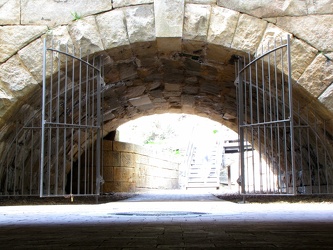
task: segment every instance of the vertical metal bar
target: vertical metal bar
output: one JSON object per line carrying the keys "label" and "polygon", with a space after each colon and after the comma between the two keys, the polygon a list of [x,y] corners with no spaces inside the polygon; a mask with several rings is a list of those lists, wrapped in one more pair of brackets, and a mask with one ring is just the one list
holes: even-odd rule
{"label": "vertical metal bar", "polygon": [[[64,195],[66,192],[66,165],[67,159],[66,161],[67,147],[67,141],[66,139],[67,135],[67,131],[66,126],[64,126],[63,131],[63,158],[62,181],[62,191]],[[67,122],[67,111],[68,113],[67,106],[67,101],[68,81],[68,56],[65,56],[65,70],[64,89],[64,103],[63,107],[64,119],[64,124],[68,123]],[[66,48],[65,49],[67,55],[68,53],[68,44],[66,44]]]}
{"label": "vertical metal bar", "polygon": [[[244,122],[244,106],[243,79],[243,73],[239,73],[238,75],[239,81],[238,85],[239,97],[239,133],[240,153],[241,157],[240,158],[241,179],[241,193],[245,195],[245,170],[244,151],[244,126],[243,128]],[[243,69],[243,63],[240,59],[239,62],[239,69]]]}
{"label": "vertical metal bar", "polygon": [[[327,151],[328,150],[324,149],[324,157],[325,161],[324,159],[325,172],[326,188],[326,193],[329,193],[329,183],[328,172],[327,167],[328,169],[327,158]],[[324,131],[326,131],[326,121],[324,121]]]}
{"label": "vertical metal bar", "polygon": [[30,176],[29,181],[30,179],[29,188],[29,194],[32,195],[32,184],[33,178],[32,180],[33,169],[34,155],[34,151],[33,149],[35,144],[34,143],[34,124],[32,120],[31,138],[30,143],[31,154],[30,163]]}
{"label": "vertical metal bar", "polygon": [[299,124],[298,132],[299,142],[300,160],[300,174],[301,174],[300,178],[302,189],[302,193],[304,193],[304,178],[303,157],[303,146],[302,133],[301,120],[300,105],[298,101],[298,112],[297,116],[299,117],[298,120],[298,126]]}
{"label": "vertical metal bar", "polygon": [[[311,160],[312,160],[311,157],[311,147],[309,131],[310,128],[308,126],[307,131],[307,140],[308,156],[308,160],[309,176],[310,183],[311,195],[313,192],[313,178],[314,178],[313,176]],[[307,108],[307,121],[309,121],[309,111]]]}
{"label": "vertical metal bar", "polygon": [[[249,90],[250,108],[250,123],[252,124],[254,123],[253,105],[254,100],[253,99],[253,92],[252,73],[252,64],[250,64],[249,69]],[[254,150],[251,150],[252,162],[251,161],[252,167],[252,174],[253,190],[254,194],[256,192],[255,173],[255,167]],[[254,129],[252,125],[251,124],[250,130],[251,128],[251,146],[253,149],[254,145]],[[249,52],[248,54],[248,59],[250,63],[251,61],[251,57]]]}
{"label": "vertical metal bar", "polygon": [[[80,193],[80,188],[81,174],[80,169],[81,171],[81,129],[79,125],[78,132],[78,164],[78,168],[77,172],[78,176],[77,191],[79,195]],[[81,86],[82,80],[82,63],[80,60],[79,69],[79,81],[78,85],[79,95],[79,100],[78,105],[79,109],[78,120],[78,124],[81,125],[81,116],[82,109],[81,111],[82,88],[82,84]],[[82,50],[80,47],[80,59],[82,59]]]}
{"label": "vertical metal bar", "polygon": [[288,95],[289,101],[289,114],[290,134],[290,139],[291,159],[291,163],[293,187],[293,194],[297,194],[296,180],[295,159],[295,152],[294,127],[293,106],[293,99],[292,78],[291,58],[290,37],[288,34],[287,39],[287,53],[288,73],[288,83],[289,97]]}
{"label": "vertical metal bar", "polygon": [[[72,74],[71,93],[71,123],[74,124],[74,111],[75,93],[75,60],[73,57],[72,62]],[[71,127],[71,137],[70,141],[71,145],[70,152],[71,152],[70,159],[70,195],[74,194],[73,193],[73,162],[74,154],[73,156],[74,146],[74,129],[75,128]],[[75,54],[75,48],[73,44],[72,51],[73,49],[73,54]]]}
{"label": "vertical metal bar", "polygon": [[[54,194],[57,195],[58,193],[58,187],[59,167],[59,126],[57,126],[56,131],[56,147],[55,152],[56,150],[55,165],[55,179]],[[59,110],[60,104],[60,80],[61,76],[60,71],[61,64],[60,59],[61,55],[59,52],[58,55],[57,67],[58,73],[57,89],[56,100],[56,122],[58,123],[61,121],[59,120],[60,114]],[[60,49],[60,41],[58,45]]]}
{"label": "vertical metal bar", "polygon": [[[318,140],[318,136],[315,136],[316,155],[316,159],[317,173],[317,178],[318,192],[316,193],[321,193],[321,189],[320,187],[321,183],[320,178],[320,170],[319,155]],[[317,134],[318,129],[317,127],[318,121],[316,118],[315,123],[315,131]]]}
{"label": "vertical metal bar", "polygon": [[[267,118],[267,114],[266,91],[265,72],[265,61],[263,57],[262,62],[262,85],[263,91],[262,89],[263,95],[263,119],[264,119],[263,123],[264,123],[263,127],[264,133],[264,156],[267,156],[267,124],[266,126]],[[264,169],[265,171],[265,176],[266,192],[267,190],[268,184],[268,180],[267,161],[267,157],[265,157],[266,159],[264,163],[265,167]],[[269,47],[269,44],[268,45]],[[262,52],[263,54],[263,51]]]}
{"label": "vertical metal bar", "polygon": [[[273,150],[273,125],[271,122],[269,128],[270,128],[269,132],[270,136],[270,140],[269,165],[269,191],[272,192],[272,186],[274,190],[274,185],[272,185],[272,175],[271,177],[272,168],[275,166],[272,166],[273,156],[274,155]],[[273,116],[272,111],[273,107],[272,98],[272,94],[271,77],[271,73],[270,66],[271,62],[270,60],[271,54],[269,54],[268,57],[268,84],[269,92],[268,90],[269,100],[269,121],[272,122],[273,120]],[[270,47],[269,44],[268,47]]]}
{"label": "vertical metal bar", "polygon": [[41,150],[40,169],[40,187],[39,185],[40,191],[40,197],[43,197],[43,183],[44,177],[43,173],[44,169],[44,162],[45,134],[45,105],[46,98],[45,100],[46,90],[46,44],[46,40],[44,37],[43,50],[43,77],[42,96],[42,101],[41,128]]}
{"label": "vertical metal bar", "polygon": [[[84,194],[87,194],[88,182],[88,174],[87,170],[88,164],[88,159],[89,151],[87,143],[88,145],[88,131],[87,126],[88,126],[89,106],[89,68],[87,64],[86,67],[86,73],[85,90],[86,90],[85,97],[85,126],[86,124],[85,133],[85,146],[84,150],[85,154],[84,173]],[[87,56],[87,62],[89,62],[89,53]]]}
{"label": "vertical metal bar", "polygon": [[[289,175],[288,160],[287,141],[287,129],[286,122],[284,121],[283,124],[283,138],[284,146],[283,144],[284,150],[284,158],[285,170],[286,188],[286,192],[289,193],[289,179],[290,181]],[[286,120],[286,107],[285,92],[284,79],[284,75],[282,72],[281,77],[282,93],[282,116],[283,120],[285,120]],[[283,52],[281,49],[281,68],[284,69],[284,61]],[[282,37],[281,39],[281,45],[282,43]]]}
{"label": "vertical metal bar", "polygon": [[17,176],[17,167],[18,163],[16,162],[18,162],[17,157],[18,159],[18,148],[17,150],[18,144],[18,121],[16,121],[15,124],[15,153],[14,168],[14,172],[13,189],[13,193],[14,197],[16,194],[16,190]]}
{"label": "vertical metal bar", "polygon": [[101,161],[101,157],[100,159],[101,153],[101,132],[100,128],[101,124],[101,61],[99,57],[97,68],[98,66],[99,71],[97,71],[97,92],[96,96],[97,100],[97,111],[97,118],[97,125],[96,152],[96,195],[99,195],[100,193],[101,175],[100,177],[101,165],[100,167]]}

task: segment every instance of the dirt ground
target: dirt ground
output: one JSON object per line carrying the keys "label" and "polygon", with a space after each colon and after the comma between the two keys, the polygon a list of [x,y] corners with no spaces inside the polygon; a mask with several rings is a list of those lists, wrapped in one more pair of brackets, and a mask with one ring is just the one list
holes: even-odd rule
{"label": "dirt ground", "polygon": [[[32,205],[56,205],[95,204],[100,204],[117,201],[124,200],[138,195],[134,193],[110,193],[108,194],[99,195],[98,199],[94,196],[90,196],[86,197],[82,196],[78,197],[73,197],[73,200],[70,196],[66,197],[50,197],[42,198],[34,196],[30,197],[0,197],[0,206],[9,206]],[[300,195],[296,196],[264,195],[247,195],[244,200],[242,195],[236,194],[215,194],[219,199],[237,203],[243,203],[245,200],[245,203],[328,203],[333,204],[333,195]]]}

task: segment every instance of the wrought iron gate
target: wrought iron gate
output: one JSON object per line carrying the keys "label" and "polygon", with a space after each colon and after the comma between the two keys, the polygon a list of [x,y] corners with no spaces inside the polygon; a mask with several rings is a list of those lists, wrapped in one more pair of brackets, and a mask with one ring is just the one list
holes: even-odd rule
{"label": "wrought iron gate", "polygon": [[[289,35],[285,44],[282,40],[274,42],[271,49],[266,52],[262,49],[258,52],[259,56],[252,60],[250,56],[239,59],[237,64],[238,74],[237,78],[238,104],[239,137],[240,145],[240,177],[239,182],[241,186],[241,193],[296,193],[295,176],[294,135],[291,72],[290,47]],[[255,155],[255,151],[246,151],[245,146],[248,142],[257,149],[258,155]],[[286,70],[287,74],[282,73]],[[280,178],[284,176],[285,179]]]}
{"label": "wrought iron gate", "polygon": [[[293,90],[291,69],[290,36],[285,40],[275,40],[273,44],[268,44],[268,50],[261,49],[253,59],[251,56],[240,58],[237,63],[236,68],[238,74],[235,82],[237,89],[240,154],[240,177],[238,181],[240,185],[242,194],[322,194],[333,193],[333,164],[331,155],[332,149],[325,133],[325,121],[321,121],[307,108],[300,108],[293,98]],[[245,150],[249,143],[257,150]],[[324,124],[324,129],[319,129],[317,124]]]}
{"label": "wrought iron gate", "polygon": [[[103,82],[101,72],[102,66],[101,58],[90,58],[86,56],[83,60],[81,51],[75,57],[75,48],[66,46],[63,51],[52,42],[49,49],[44,39],[43,79],[41,124],[40,177],[40,196],[87,195],[99,195],[102,180],[101,173],[101,126],[102,122],[101,105],[101,91]],[[57,72],[54,74],[47,76],[48,72]]]}

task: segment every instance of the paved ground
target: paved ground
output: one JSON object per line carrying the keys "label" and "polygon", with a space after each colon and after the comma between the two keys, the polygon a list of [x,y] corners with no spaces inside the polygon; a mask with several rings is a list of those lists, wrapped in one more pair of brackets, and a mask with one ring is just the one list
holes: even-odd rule
{"label": "paved ground", "polygon": [[157,248],[172,249],[207,249],[211,248],[230,249],[238,248],[247,249],[258,248],[262,249],[273,248],[294,249],[333,248],[333,208],[331,204],[237,204],[220,200],[209,194],[172,193],[167,195],[153,193],[134,197],[127,200],[97,205],[80,205],[22,206],[0,207],[0,249],[111,249],[128,249],[132,248],[149,249]]}

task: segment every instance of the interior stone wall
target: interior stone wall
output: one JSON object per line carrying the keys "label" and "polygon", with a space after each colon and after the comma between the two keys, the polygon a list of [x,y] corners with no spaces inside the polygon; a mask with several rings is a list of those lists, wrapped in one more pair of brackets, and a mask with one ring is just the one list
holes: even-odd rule
{"label": "interior stone wall", "polygon": [[102,192],[106,193],[113,192],[134,192],[142,190],[159,189],[175,189],[179,188],[179,162],[175,161],[170,155],[159,153],[138,145],[115,141],[111,141],[103,140],[103,175],[104,183],[102,187]]}

